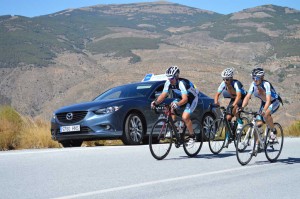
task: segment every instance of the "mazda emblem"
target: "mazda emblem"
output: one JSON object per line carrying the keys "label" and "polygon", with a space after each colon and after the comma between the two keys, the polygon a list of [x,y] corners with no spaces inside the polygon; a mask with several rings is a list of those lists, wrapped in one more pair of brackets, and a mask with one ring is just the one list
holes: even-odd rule
{"label": "mazda emblem", "polygon": [[67,113],[66,116],[67,121],[68,120],[72,120],[73,118],[73,113]]}

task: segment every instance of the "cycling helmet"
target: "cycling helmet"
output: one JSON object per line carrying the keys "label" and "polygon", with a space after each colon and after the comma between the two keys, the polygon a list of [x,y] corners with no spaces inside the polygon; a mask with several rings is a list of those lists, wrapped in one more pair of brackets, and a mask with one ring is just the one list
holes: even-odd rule
{"label": "cycling helmet", "polygon": [[265,73],[263,69],[264,68],[258,67],[254,69],[253,69],[251,74],[253,78],[255,76],[261,77],[264,76]]}
{"label": "cycling helmet", "polygon": [[179,75],[180,71],[178,67],[179,66],[173,66],[169,67],[166,71],[165,74],[168,78],[172,78],[176,77],[176,79]]}
{"label": "cycling helmet", "polygon": [[233,76],[233,74],[234,68],[225,68],[227,69],[223,70],[221,74],[222,78],[232,78]]}

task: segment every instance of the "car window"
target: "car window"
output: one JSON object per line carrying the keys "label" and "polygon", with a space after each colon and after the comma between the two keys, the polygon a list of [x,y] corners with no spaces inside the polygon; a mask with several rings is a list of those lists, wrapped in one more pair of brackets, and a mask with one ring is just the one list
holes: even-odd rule
{"label": "car window", "polygon": [[[162,85],[158,87],[152,94],[150,98],[153,99],[157,98],[162,92],[164,87],[164,85]],[[170,91],[169,89],[167,98],[173,98],[173,93],[171,89]]]}
{"label": "car window", "polygon": [[145,97],[151,90],[153,83],[145,84],[146,83],[142,83],[138,84],[130,84],[117,87],[111,89],[105,92],[93,100],[95,101],[111,99],[123,98],[136,97]]}

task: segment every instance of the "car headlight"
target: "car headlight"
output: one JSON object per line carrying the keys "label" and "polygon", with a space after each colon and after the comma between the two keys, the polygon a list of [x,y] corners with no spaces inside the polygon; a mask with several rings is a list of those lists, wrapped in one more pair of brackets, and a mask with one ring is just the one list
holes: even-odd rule
{"label": "car headlight", "polygon": [[112,113],[117,111],[122,107],[120,106],[110,106],[112,107],[101,108],[94,112],[97,114],[107,114]]}
{"label": "car headlight", "polygon": [[54,119],[55,121],[56,117],[55,113],[52,113],[52,119]]}

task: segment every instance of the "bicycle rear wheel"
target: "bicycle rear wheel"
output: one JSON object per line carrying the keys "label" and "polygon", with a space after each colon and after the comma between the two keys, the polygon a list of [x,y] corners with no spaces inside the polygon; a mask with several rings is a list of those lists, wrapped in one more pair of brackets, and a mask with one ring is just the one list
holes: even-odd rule
{"label": "bicycle rear wheel", "polygon": [[270,134],[270,130],[268,131],[265,144],[265,154],[267,158],[270,162],[274,162],[277,160],[281,153],[283,147],[284,137],[283,130],[280,124],[278,123],[274,123],[274,127],[276,128],[276,138],[272,144],[270,141],[270,137],[269,139]]}
{"label": "bicycle rear wheel", "polygon": [[216,119],[212,124],[209,129],[209,146],[210,150],[213,154],[217,154],[221,152],[223,148],[225,143],[226,133],[226,129],[225,124],[223,119]]}
{"label": "bicycle rear wheel", "polygon": [[183,146],[185,152],[189,157],[193,157],[197,155],[200,151],[202,147],[203,143],[203,129],[200,121],[196,119],[193,119],[192,122],[193,128],[196,138],[195,143],[191,146],[187,146],[186,142],[188,142],[188,139],[185,139]]}
{"label": "bicycle rear wheel", "polygon": [[253,128],[253,124],[248,124],[244,125],[237,137],[236,155],[237,157],[238,162],[242,165],[244,165],[248,164],[251,160],[252,159],[253,153],[255,146],[255,138]]}
{"label": "bicycle rear wheel", "polygon": [[173,130],[171,126],[167,121],[166,119],[159,119],[153,126],[153,127],[149,136],[149,145],[150,151],[152,155],[155,159],[160,160],[164,159],[168,154],[169,153],[172,146],[172,142]]}

